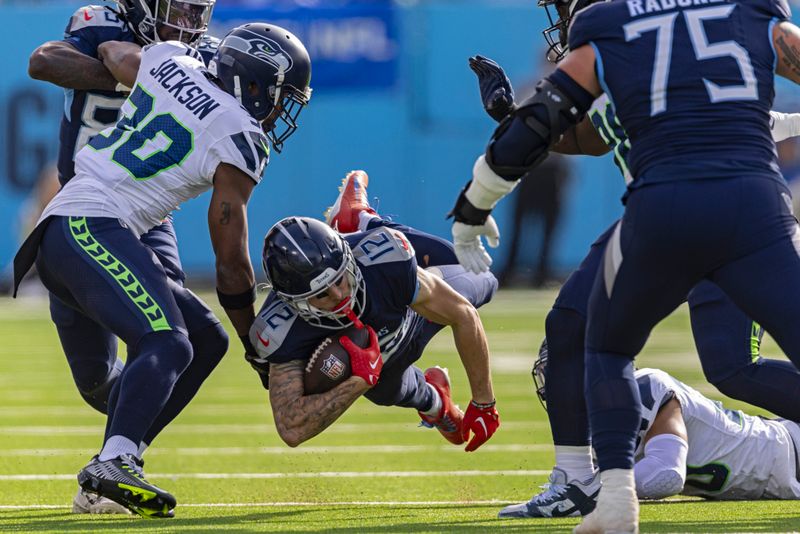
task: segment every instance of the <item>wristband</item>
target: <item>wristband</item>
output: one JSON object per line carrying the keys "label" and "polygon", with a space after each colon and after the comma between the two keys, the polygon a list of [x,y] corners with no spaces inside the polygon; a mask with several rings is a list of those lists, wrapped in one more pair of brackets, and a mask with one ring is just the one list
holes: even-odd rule
{"label": "wristband", "polygon": [[496,400],[492,400],[491,402],[487,403],[478,403],[471,399],[470,403],[472,406],[480,410],[484,410],[492,408],[496,405]]}
{"label": "wristband", "polygon": [[218,300],[222,307],[226,309],[237,310],[246,308],[252,305],[256,299],[256,287],[254,283],[248,290],[238,294],[226,294],[217,289]]}
{"label": "wristband", "polygon": [[452,210],[448,213],[447,218],[453,217],[455,221],[466,224],[475,226],[479,226],[484,224],[491,213],[492,209],[479,209],[472,204],[466,196],[466,192],[472,183],[470,180],[464,187],[458,197],[455,205]]}

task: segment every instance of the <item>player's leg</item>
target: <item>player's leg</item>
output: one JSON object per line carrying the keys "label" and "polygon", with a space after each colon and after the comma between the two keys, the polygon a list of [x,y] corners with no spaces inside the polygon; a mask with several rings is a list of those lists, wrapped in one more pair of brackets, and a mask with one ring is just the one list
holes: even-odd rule
{"label": "player's leg", "polygon": [[93,408],[103,414],[107,414],[108,397],[121,371],[124,364],[117,356],[117,341],[115,336],[97,323],[63,302],[50,293],[50,312],[52,321],[55,325],[76,386],[83,399]]}
{"label": "player's leg", "polygon": [[710,281],[703,281],[692,289],[688,297],[694,339],[706,378],[722,393],[730,397],[767,409],[782,417],[800,421],[800,373],[791,362],[761,358],[759,351],[763,329],[734,305],[725,293]]}
{"label": "player's leg", "polygon": [[113,219],[76,217],[54,217],[44,234],[36,263],[44,284],[62,300],[72,305],[122,339],[129,348],[128,361],[115,386],[119,393],[114,405],[109,405],[110,416],[109,435],[100,454],[81,471],[79,478],[82,486],[112,499],[143,515],[168,516],[175,503],[174,496],[146,482],[135,456],[143,437],[166,403],[177,379],[191,361],[192,355],[183,319],[168,284],[163,268],[152,253],[130,232]]}
{"label": "player's leg", "polygon": [[170,213],[162,223],[141,236],[140,241],[154,252],[169,278],[182,286],[184,284],[186,276],[182,268],[177,242],[177,237],[173,223],[172,215]]}
{"label": "player's leg", "polygon": [[[727,219],[710,213],[702,200],[724,192],[724,188],[696,191],[699,186],[680,184],[651,185],[637,190],[629,196],[625,214],[606,246],[601,266],[591,292],[586,336],[585,387],[593,447],[596,452],[602,485],[595,510],[576,528],[576,533],[612,530],[633,531],[638,526],[638,506],[633,475],[635,443],[641,420],[641,408],[638,388],[633,375],[633,360],[642,348],[653,327],[683,302],[690,288],[701,279],[719,236],[724,235]],[[706,229],[707,233],[698,233],[697,228]]]}
{"label": "player's leg", "polygon": [[146,433],[139,450],[139,457],[161,431],[189,404],[205,380],[216,367],[228,350],[228,336],[218,319],[207,305],[191,291],[178,285],[170,280],[170,285],[187,327],[189,340],[192,348],[192,361],[176,382],[168,401]]}
{"label": "player's leg", "polygon": [[499,517],[559,517],[584,515],[592,511],[599,488],[599,479],[593,467],[588,418],[584,393],[584,345],[588,300],[606,245],[617,223],[616,222],[595,241],[586,257],[563,285],[545,322],[546,338],[543,346],[547,352],[547,365],[545,369],[545,394],[547,401],[547,410],[555,451],[556,464],[549,478],[549,486],[527,502],[506,507],[499,513]]}

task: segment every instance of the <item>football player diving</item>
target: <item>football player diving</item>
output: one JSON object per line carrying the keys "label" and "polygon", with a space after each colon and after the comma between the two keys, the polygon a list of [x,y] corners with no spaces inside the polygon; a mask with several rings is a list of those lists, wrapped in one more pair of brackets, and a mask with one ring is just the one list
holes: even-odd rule
{"label": "football player diving", "polygon": [[[499,517],[557,517],[585,515],[593,510],[600,482],[592,464],[587,414],[583,395],[584,373],[584,339],[589,295],[607,243],[618,220],[593,243],[587,256],[561,288],[545,324],[549,356],[548,375],[548,413],[555,449],[556,463],[547,488],[524,505],[510,506],[500,512]],[[800,392],[800,374],[791,362],[762,358],[758,352],[763,330],[735,306],[729,298],[712,282],[704,280],[691,290],[687,297],[695,342],[705,376],[721,393],[766,409],[786,418],[800,421],[800,406],[795,400]],[[615,113],[608,96],[604,94],[593,103],[584,119],[568,131],[550,150],[564,154],[602,155],[611,152],[628,185],[632,179],[626,160],[631,144]],[[502,68],[489,58],[475,56],[468,62],[478,78],[484,108],[493,119],[501,122],[516,106],[513,89]],[[574,14],[590,3],[585,0],[574,2],[540,1],[552,23],[543,33],[548,44],[547,58],[559,62],[568,53],[567,30]],[[771,111],[772,136],[776,142],[800,134],[800,113],[788,114]]]}
{"label": "football player diving", "polygon": [[[346,176],[339,197],[327,214],[327,224],[311,218],[291,217],[281,220],[268,231],[265,238],[263,264],[271,290],[249,334],[258,356],[248,358],[268,389],[277,433],[292,448],[319,434],[344,413],[362,395],[378,405],[409,407],[417,410],[425,426],[434,427],[454,446],[468,442],[464,450],[473,452],[491,437],[500,424],[491,381],[487,340],[476,308],[491,300],[498,283],[491,273],[474,274],[459,266],[450,242],[379,217],[367,202],[368,176],[362,171],[353,171]],[[310,394],[304,390],[304,370],[321,341],[352,325],[368,330],[370,344],[363,349],[341,335],[341,345],[349,353],[352,375],[325,393]],[[472,398],[465,414],[451,400],[448,370],[433,366],[424,372],[414,365],[433,336],[448,324],[452,328],[455,344],[470,383]]]}
{"label": "football player diving", "polygon": [[[800,441],[800,426],[793,421],[749,416],[738,410],[726,409],[720,402],[711,400],[663,371],[656,369],[637,369],[634,374],[640,392],[642,419],[637,436],[634,471],[638,499],[661,499],[680,494],[721,500],[800,499],[800,467],[798,452]],[[547,342],[542,345],[534,370],[538,396],[546,410],[546,368],[548,364]],[[522,512],[526,504],[514,506]],[[502,517],[516,517],[509,512]],[[563,500],[554,502],[557,507]]]}
{"label": "football player diving", "polygon": [[[129,356],[108,398],[108,418],[102,450],[78,473],[78,483],[87,491],[106,497],[146,517],[173,517],[176,498],[146,480],[140,455],[142,441],[164,428],[186,406],[225,351],[226,342],[209,347],[191,322],[207,305],[169,276],[159,257],[140,238],[184,202],[212,188],[208,214],[209,232],[216,259],[218,299],[247,349],[247,335],[255,317],[256,281],[247,248],[247,204],[254,187],[260,182],[269,158],[269,143],[278,147],[296,130],[298,116],[310,99],[311,61],[301,40],[280,26],[252,22],[235,28],[222,40],[207,68],[198,51],[180,40],[155,43],[142,48],[132,42],[106,41],[98,46],[98,55],[120,83],[133,89],[117,125],[96,135],[75,159],[76,174],[52,200],[14,260],[16,284],[34,262],[45,287],[82,319],[125,341]],[[219,339],[228,341],[218,324],[214,323]],[[275,52],[267,58],[262,50]]]}
{"label": "football player diving", "polygon": [[[121,108],[131,89],[119,82],[98,57],[98,46],[107,41],[131,42],[141,46],[161,41],[178,40],[198,49],[207,64],[220,41],[205,34],[216,0],[119,0],[115,8],[93,5],[78,8],[69,20],[63,40],[44,43],[33,52],[29,61],[29,74],[32,78],[49,82],[65,89],[65,111],[61,121],[58,164],[59,180],[62,186],[74,176],[74,159],[78,152],[102,130],[115,124],[121,117]],[[108,412],[109,397],[122,371],[123,362],[117,355],[117,337],[91,318],[77,312],[50,292],[50,312],[78,392],[89,405],[104,414]],[[228,338],[218,319],[206,306],[195,301],[196,307],[183,312],[191,330],[195,356],[192,366],[205,368],[199,374],[208,374],[224,356],[228,346]],[[182,286],[185,278],[178,252],[177,240],[170,213],[164,220],[141,237],[141,242],[155,253],[167,274],[175,283]],[[73,501],[73,513],[128,513],[127,509],[109,500],[79,489]],[[166,418],[153,426],[144,437],[138,452],[140,457],[166,422]],[[194,395],[196,387],[178,387],[172,394],[183,403]]]}

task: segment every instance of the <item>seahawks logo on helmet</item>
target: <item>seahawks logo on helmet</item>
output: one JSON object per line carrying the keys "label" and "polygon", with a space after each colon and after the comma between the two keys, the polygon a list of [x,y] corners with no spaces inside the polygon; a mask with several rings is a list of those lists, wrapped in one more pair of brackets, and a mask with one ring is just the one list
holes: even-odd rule
{"label": "seahawks logo on helmet", "polygon": [[253,33],[253,38],[246,39],[232,34],[225,39],[224,46],[238,50],[263,61],[271,65],[280,73],[284,73],[288,71],[292,68],[293,62],[291,56],[285,51],[280,46],[277,42],[257,35]]}

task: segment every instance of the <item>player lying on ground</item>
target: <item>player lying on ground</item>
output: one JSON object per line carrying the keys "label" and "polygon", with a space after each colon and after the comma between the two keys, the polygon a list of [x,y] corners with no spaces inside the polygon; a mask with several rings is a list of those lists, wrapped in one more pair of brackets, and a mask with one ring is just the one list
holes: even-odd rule
{"label": "player lying on ground", "polygon": [[[233,29],[221,43],[207,69],[197,50],[175,40],[142,48],[132,43],[111,41],[99,45],[98,54],[120,83],[134,88],[124,108],[125,116],[115,127],[102,131],[76,157],[76,174],[46,208],[37,226],[15,257],[15,285],[35,261],[44,286],[63,302],[126,342],[129,357],[110,395],[106,433],[102,450],[79,472],[78,481],[83,488],[113,500],[144,516],[171,517],[177,501],[171,494],[147,482],[137,452],[152,425],[167,425],[185,406],[214,367],[197,361],[186,305],[207,307],[194,295],[177,284],[166,274],[163,264],[140,239],[178,205],[213,188],[208,215],[210,238],[215,251],[218,297],[238,334],[246,339],[254,317],[255,279],[247,250],[246,206],[253,188],[259,183],[269,155],[268,139],[279,144],[296,129],[296,117],[308,102],[311,65],[307,51],[297,38],[282,28],[255,22]],[[281,61],[265,60],[260,49],[281,50]],[[288,73],[280,66],[288,62],[294,66]]]}
{"label": "player lying on ground", "polygon": [[[637,495],[641,499],[661,499],[679,494],[725,500],[800,499],[800,466],[799,462],[800,428],[797,423],[784,419],[768,419],[748,415],[739,410],[726,409],[720,402],[711,400],[663,371],[656,369],[639,369],[634,372],[641,398],[642,420],[637,437],[636,458],[634,469]],[[544,342],[533,372],[539,398],[547,410],[545,370],[548,364],[547,343]],[[525,510],[527,503],[507,507],[502,517],[514,517],[513,511],[519,512],[518,517],[527,517]],[[564,508],[564,503],[553,503]]]}
{"label": "player lying on ground", "polygon": [[[320,433],[342,415],[357,398],[363,395],[377,405],[413,407],[428,426],[436,427],[447,440],[459,446],[473,436],[464,450],[472,451],[488,440],[499,426],[490,373],[488,344],[476,308],[491,300],[498,285],[492,273],[472,274],[459,267],[450,242],[380,218],[368,205],[366,190],[368,179],[364,171],[353,171],[345,178],[340,196],[327,215],[329,225],[310,218],[291,217],[278,222],[265,236],[263,263],[272,290],[259,312],[249,335],[258,355],[249,359],[269,388],[271,406],[278,433],[289,446],[296,446]],[[465,414],[451,401],[450,382],[445,368],[432,367],[423,372],[414,365],[433,336],[446,325],[452,326],[454,340],[471,385],[472,399]],[[323,372],[342,379],[329,391],[305,391],[304,377],[313,366],[312,356],[328,336],[340,341],[342,331],[351,325],[368,330],[369,343],[363,349],[343,337],[341,343],[349,357],[352,376],[344,377],[340,360],[329,360]],[[341,237],[331,226],[344,233]]]}
{"label": "player lying on ground", "polygon": [[[513,516],[542,517],[587,514],[594,508],[599,482],[592,465],[587,414],[583,393],[584,373],[584,336],[589,296],[608,241],[616,226],[616,221],[592,246],[587,256],[561,289],[545,324],[549,349],[548,381],[549,417],[555,447],[556,465],[546,490],[534,496],[525,509],[501,510],[500,517]],[[759,357],[759,346],[763,330],[747,316],[711,281],[703,280],[687,296],[696,346],[706,378],[726,395],[762,407],[789,419],[800,420],[800,403],[795,402],[800,391],[800,374],[790,362]],[[612,151],[617,165],[628,183],[632,180],[628,167],[627,158],[631,144],[607,96],[603,95],[596,100],[583,120],[550,149],[559,153],[600,155]],[[470,66],[478,76],[484,108],[493,119],[500,121],[516,107],[513,90],[502,68],[489,59],[478,56],[470,59]],[[572,2],[547,0],[542,2],[553,24],[544,32],[550,46],[548,57],[558,60],[565,55],[567,29],[574,13],[586,5],[586,1]],[[772,137],[777,141],[800,134],[800,114],[772,113]],[[553,6],[559,14],[555,17],[550,13]]]}
{"label": "player lying on ground", "polygon": [[[98,46],[107,41],[132,42],[142,46],[155,42],[170,40],[182,41],[197,48],[206,64],[216,50],[220,40],[204,35],[216,0],[120,0],[115,7],[91,5],[77,9],[68,22],[63,40],[45,42],[30,55],[29,73],[32,78],[47,81],[65,89],[65,112],[62,118],[59,143],[58,174],[62,186],[74,176],[74,156],[102,130],[115,124],[121,117],[120,110],[131,89],[119,83],[98,57]],[[49,293],[51,317],[54,323],[75,384],[82,398],[95,409],[106,415],[109,396],[122,371],[123,361],[117,357],[117,337],[101,325],[62,302],[53,293]],[[189,329],[195,356],[191,366],[212,368],[223,358],[228,346],[228,338],[219,320],[208,307],[198,301],[192,306],[187,298],[183,311]],[[181,287],[185,280],[178,252],[177,240],[170,213],[160,224],[141,236],[141,242],[153,251],[170,279]],[[73,500],[73,513],[129,513],[127,509],[110,500],[79,489]],[[137,453],[140,457],[167,421],[162,419],[148,430]],[[195,387],[177,388],[173,394],[175,398],[194,395]]]}

